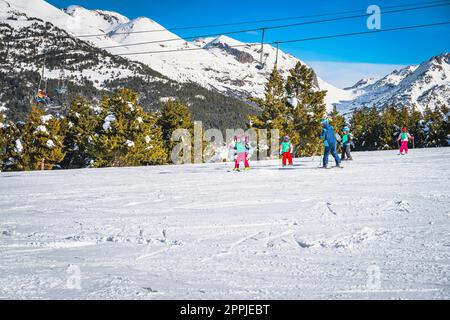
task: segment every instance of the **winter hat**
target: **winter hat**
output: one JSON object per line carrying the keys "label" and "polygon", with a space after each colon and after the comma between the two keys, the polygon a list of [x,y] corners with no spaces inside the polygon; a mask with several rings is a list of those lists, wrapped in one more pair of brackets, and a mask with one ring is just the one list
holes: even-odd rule
{"label": "winter hat", "polygon": [[402,129],[402,132],[406,132],[407,130],[406,126],[405,128],[404,126]]}
{"label": "winter hat", "polygon": [[284,136],[283,140],[286,142],[290,141],[290,137],[287,135],[285,136]]}

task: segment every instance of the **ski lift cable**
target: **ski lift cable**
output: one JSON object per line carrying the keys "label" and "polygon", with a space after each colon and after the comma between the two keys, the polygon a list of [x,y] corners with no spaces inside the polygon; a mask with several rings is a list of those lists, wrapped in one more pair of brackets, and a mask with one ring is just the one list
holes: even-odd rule
{"label": "ski lift cable", "polygon": [[[100,47],[100,49],[110,49],[124,47],[129,47],[148,44],[157,44],[169,42],[174,42],[179,41],[186,42],[186,40],[194,40],[198,38],[203,38],[216,36],[221,35],[227,35],[244,33],[264,30],[296,27],[300,26],[330,22],[347,20],[371,16],[371,13],[363,13],[365,14],[354,15],[334,18],[308,21],[296,23],[256,28],[240,30],[210,34],[197,35],[183,38],[178,38],[166,39],[142,42],[137,43],[123,44],[111,46]],[[447,1],[446,3],[416,7],[411,8],[399,9],[388,11],[384,11],[383,14],[390,14],[403,12],[438,7],[445,6],[449,6],[450,2]],[[128,33],[132,35],[132,32]]]}
{"label": "ski lift cable", "polygon": [[[404,26],[386,29],[356,32],[340,34],[321,36],[307,38],[287,40],[270,42],[266,42],[266,44],[281,44],[299,42],[303,42],[317,40],[334,38],[356,36],[358,35],[373,34],[395,31],[411,29],[423,28],[450,24],[450,21],[445,21],[443,22],[431,23],[427,24],[417,25]],[[147,51],[130,53],[116,54],[119,56],[142,55],[147,54],[165,53],[178,52],[192,51],[205,50],[202,48],[187,48],[185,49],[175,49],[167,50],[151,51]],[[234,45],[228,46],[231,48],[245,47],[252,46],[259,46],[259,43],[249,43],[251,44]]]}
{"label": "ski lift cable", "polygon": [[[216,24],[193,26],[186,26],[163,29],[149,30],[143,31],[127,32],[115,33],[115,35],[151,33],[170,31],[174,31],[196,29],[216,28],[218,27],[233,26],[250,24],[265,23],[281,21],[296,20],[301,19],[322,17],[329,16],[345,14],[358,13],[366,10],[364,9],[359,9],[357,10],[352,10],[336,12],[298,16],[276,18],[237,22]],[[438,1],[418,2],[410,4],[406,4],[391,6],[382,7],[382,9],[392,9],[397,8],[414,6],[421,5],[428,5],[445,2],[449,0],[440,0]],[[100,34],[80,35],[75,36],[79,38],[84,38],[106,36],[110,33],[98,33]]]}

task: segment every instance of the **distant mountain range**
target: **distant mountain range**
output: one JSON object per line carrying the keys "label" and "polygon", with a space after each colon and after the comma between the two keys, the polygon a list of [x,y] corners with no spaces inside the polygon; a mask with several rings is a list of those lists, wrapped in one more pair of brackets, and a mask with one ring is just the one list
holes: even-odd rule
{"label": "distant mountain range", "polygon": [[371,106],[382,107],[389,104],[393,104],[411,107],[415,107],[419,110],[424,110],[427,106],[433,109],[441,105],[450,105],[450,53],[445,53],[434,57],[418,65],[409,66],[399,70],[396,70],[380,79],[363,79],[350,88],[346,88],[346,91],[350,92],[354,99],[337,104],[339,110],[344,112],[356,108],[363,106]]}

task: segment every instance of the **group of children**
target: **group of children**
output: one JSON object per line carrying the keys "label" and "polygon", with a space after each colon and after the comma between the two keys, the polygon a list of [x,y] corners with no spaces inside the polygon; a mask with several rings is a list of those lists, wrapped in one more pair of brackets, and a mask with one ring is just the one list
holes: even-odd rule
{"label": "group of children", "polygon": [[[328,119],[323,119],[322,122],[323,129],[320,137],[323,141],[325,149],[323,160],[323,168],[327,168],[330,154],[333,156],[336,162],[336,167],[341,167],[341,161],[346,160],[352,161],[353,159],[351,155],[351,147],[353,144],[353,137],[348,126],[345,126],[342,131],[342,136],[336,134],[334,129],[330,124]],[[251,154],[251,147],[249,141],[249,137],[244,135],[245,136],[235,136],[233,146],[235,163],[234,170],[236,171],[240,171],[240,163],[243,162],[246,171],[250,170],[249,161]],[[293,165],[293,159],[292,155],[294,150],[293,146],[288,135],[283,137],[280,147],[280,155],[282,158],[282,166]],[[414,139],[407,131],[406,127],[403,127],[401,132],[397,138],[397,142],[400,142],[399,147],[400,149],[399,154],[403,155],[408,153],[408,142]],[[337,152],[337,144],[341,143],[342,153],[340,158]]]}
{"label": "group of children", "polygon": [[[246,171],[250,170],[249,161],[252,154],[252,150],[250,145],[248,136],[241,136],[239,135],[234,137],[234,141],[231,147],[234,151],[234,156],[235,162],[234,171],[240,171],[240,163],[243,162],[245,167]],[[293,146],[290,141],[290,136],[285,136],[280,146],[280,154],[282,157],[282,162],[283,166],[289,165],[293,165],[293,160],[292,156],[293,150]]]}

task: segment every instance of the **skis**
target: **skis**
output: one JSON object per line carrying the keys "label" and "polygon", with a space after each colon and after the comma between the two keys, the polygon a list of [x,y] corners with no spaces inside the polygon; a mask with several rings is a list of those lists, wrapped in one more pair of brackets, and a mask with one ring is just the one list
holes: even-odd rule
{"label": "skis", "polygon": [[334,169],[342,169],[345,167],[341,166],[334,166],[328,167],[328,166],[326,167],[320,166],[316,168],[319,169],[325,169],[329,170]]}
{"label": "skis", "polygon": [[245,170],[237,169],[239,170],[232,169],[228,169],[227,172],[232,172],[230,173],[237,172],[235,173],[244,172],[248,172],[251,170],[249,169],[243,169]]}

